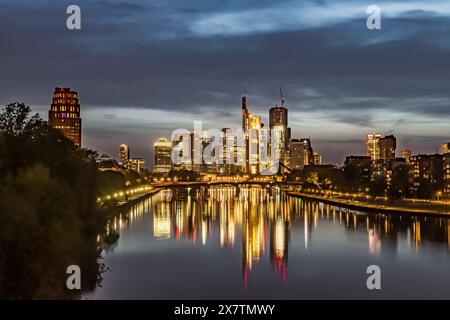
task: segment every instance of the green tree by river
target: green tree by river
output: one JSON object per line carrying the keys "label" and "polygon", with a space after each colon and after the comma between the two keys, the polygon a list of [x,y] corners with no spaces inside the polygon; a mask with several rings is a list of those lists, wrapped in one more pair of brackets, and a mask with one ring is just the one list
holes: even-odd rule
{"label": "green tree by river", "polygon": [[50,126],[36,114],[32,116],[30,107],[18,102],[10,104],[3,108],[0,114],[0,299],[32,299],[75,298],[81,293],[66,290],[66,268],[70,265],[80,265],[82,272],[82,291],[93,289],[101,275],[101,263],[96,237],[105,220],[96,205],[97,184],[96,154],[88,150],[77,150],[72,142]]}

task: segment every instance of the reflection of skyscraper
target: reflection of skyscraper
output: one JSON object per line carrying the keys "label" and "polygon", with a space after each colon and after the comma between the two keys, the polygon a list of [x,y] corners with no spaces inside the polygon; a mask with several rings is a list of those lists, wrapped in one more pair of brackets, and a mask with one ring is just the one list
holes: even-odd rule
{"label": "reflection of skyscraper", "polygon": [[80,107],[77,92],[69,89],[71,88],[55,88],[54,95],[49,114],[49,124],[54,128],[58,129],[69,139],[74,143],[77,149],[81,148],[81,128]]}
{"label": "reflection of skyscraper", "polygon": [[289,227],[288,222],[284,220],[280,215],[275,220],[271,222],[270,231],[270,258],[274,266],[276,271],[279,271],[284,279],[286,275],[286,265],[288,257],[288,243]]}
{"label": "reflection of skyscraper", "polygon": [[154,237],[157,239],[169,239],[171,235],[171,225],[170,208],[170,204],[166,203],[160,203],[155,206],[155,211],[153,215],[153,227]]}

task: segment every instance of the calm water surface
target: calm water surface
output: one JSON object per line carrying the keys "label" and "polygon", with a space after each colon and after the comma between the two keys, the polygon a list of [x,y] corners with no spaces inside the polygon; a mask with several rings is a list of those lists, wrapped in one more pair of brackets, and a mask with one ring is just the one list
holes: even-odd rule
{"label": "calm water surface", "polygon": [[[254,299],[354,298],[450,298],[450,224],[448,218],[404,215],[371,214],[351,211],[332,206],[288,196],[274,188],[258,188],[211,187],[191,191],[192,197],[182,190],[174,190],[172,201],[160,193],[139,203],[110,222],[109,228],[120,232],[118,243],[103,252],[105,265],[111,270],[105,274],[102,285],[94,292],[84,295],[84,299]],[[382,289],[378,291],[369,291],[366,286],[366,268],[373,264],[380,266]]]}

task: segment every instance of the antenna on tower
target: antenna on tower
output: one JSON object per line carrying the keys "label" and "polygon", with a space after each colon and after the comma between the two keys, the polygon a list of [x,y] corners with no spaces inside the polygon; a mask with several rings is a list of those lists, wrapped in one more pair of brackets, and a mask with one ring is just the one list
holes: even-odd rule
{"label": "antenna on tower", "polygon": [[282,88],[278,89],[280,90],[281,106],[284,107],[285,100],[284,99],[282,91]]}

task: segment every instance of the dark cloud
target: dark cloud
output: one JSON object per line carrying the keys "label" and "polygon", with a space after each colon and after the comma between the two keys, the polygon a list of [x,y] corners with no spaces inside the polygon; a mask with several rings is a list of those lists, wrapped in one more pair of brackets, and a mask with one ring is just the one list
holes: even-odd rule
{"label": "dark cloud", "polygon": [[[79,91],[83,112],[94,110],[109,122],[101,128],[83,127],[91,148],[97,146],[113,153],[112,147],[143,134],[130,117],[114,114],[116,108],[170,111],[180,118],[183,113],[201,120],[239,124],[240,96],[244,87],[248,86],[250,107],[266,117],[268,108],[279,101],[278,88],[283,86],[292,124],[306,125],[310,118],[320,118],[325,124],[305,133],[300,125],[297,129],[300,133],[324,141],[333,136],[334,124],[347,132],[339,134],[346,141],[354,141],[365,130],[390,131],[395,125],[406,138],[413,133],[401,129],[412,122],[419,132],[427,132],[427,128],[441,127],[450,117],[450,93],[448,89],[450,28],[446,5],[440,13],[434,1],[422,9],[401,1],[397,4],[406,6],[404,11],[391,13],[382,19],[382,31],[370,31],[365,28],[365,5],[358,1],[343,1],[339,6],[329,1],[307,1],[298,5],[299,12],[319,8],[325,18],[313,11],[306,21],[288,20],[297,13],[290,12],[297,2],[285,1],[218,1],[78,1],[82,11],[82,31],[69,31],[65,27],[67,1],[21,2],[5,1],[0,12],[0,37],[2,44],[0,67],[0,104],[20,99],[44,112],[50,102],[54,86],[69,86]],[[167,119],[149,118],[147,126],[166,134],[171,131]],[[326,148],[324,143],[316,148],[322,149],[326,158],[338,161],[347,149]],[[430,151],[446,134],[430,129]],[[216,32],[216,22],[229,22],[234,25],[225,25],[223,34]],[[286,8],[286,21],[280,23],[276,17]],[[350,14],[344,18],[356,5],[361,7],[361,14]],[[385,127],[380,119],[390,119],[391,128]],[[245,19],[244,28],[236,22],[236,17]],[[142,151],[146,157],[151,158],[151,151]],[[151,137],[159,135],[152,130]]]}

